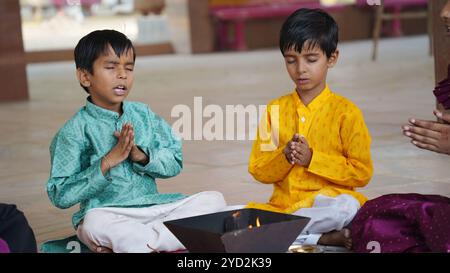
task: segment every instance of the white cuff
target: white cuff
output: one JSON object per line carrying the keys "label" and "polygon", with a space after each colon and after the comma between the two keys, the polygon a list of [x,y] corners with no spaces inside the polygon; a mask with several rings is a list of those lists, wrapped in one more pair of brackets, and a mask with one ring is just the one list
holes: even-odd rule
{"label": "white cuff", "polygon": [[306,245],[317,245],[318,242],[322,234],[300,234],[295,241],[295,244]]}

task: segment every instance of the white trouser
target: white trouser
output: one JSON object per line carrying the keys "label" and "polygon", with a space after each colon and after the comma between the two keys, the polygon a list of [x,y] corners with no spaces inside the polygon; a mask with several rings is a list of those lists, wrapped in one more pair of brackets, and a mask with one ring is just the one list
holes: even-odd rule
{"label": "white trouser", "polygon": [[310,208],[302,208],[292,214],[312,218],[308,224],[303,230],[299,237],[298,237],[294,243],[308,245],[315,245],[323,234],[335,230],[341,230],[350,223],[356,214],[360,207],[360,203],[353,196],[346,194],[341,194],[334,198],[318,194],[315,198],[313,206]]}
{"label": "white trouser", "polygon": [[[350,195],[346,194],[341,194],[334,198],[332,197],[328,197],[320,194],[315,197],[313,206],[310,208],[302,208],[292,214],[311,218],[310,221],[297,238],[295,242],[296,244],[315,245],[323,234],[335,230],[340,230],[350,223],[356,214],[360,207],[359,201]],[[229,206],[223,209],[225,210],[232,210],[245,208],[244,204],[243,205]]]}
{"label": "white trouser", "polygon": [[205,214],[221,211],[227,205],[221,193],[213,191],[205,191],[190,196],[186,198],[173,203],[158,205],[142,208],[119,208],[115,207],[95,208],[88,211],[82,223],[78,226],[77,233],[78,238],[92,250],[94,249],[95,245],[109,248],[118,253],[129,252],[141,253],[152,252],[152,249],[159,251],[175,251],[185,248],[174,235],[167,229],[163,223],[165,221]]}

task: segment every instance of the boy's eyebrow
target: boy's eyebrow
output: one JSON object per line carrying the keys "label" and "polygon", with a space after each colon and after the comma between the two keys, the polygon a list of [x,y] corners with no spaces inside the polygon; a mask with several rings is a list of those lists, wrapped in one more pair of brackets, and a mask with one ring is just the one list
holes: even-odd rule
{"label": "boy's eyebrow", "polygon": [[[321,54],[313,52],[311,53],[306,53],[304,54],[306,57],[317,56]],[[296,57],[295,55],[291,54],[285,54],[284,57]]]}
{"label": "boy's eyebrow", "polygon": [[[120,64],[120,62],[112,60],[107,60],[103,63],[108,64],[116,64],[114,65]],[[136,63],[132,62],[128,62],[124,65],[133,65]]]}
{"label": "boy's eyebrow", "polygon": [[305,56],[308,56],[306,57],[311,56],[317,56],[321,54],[317,53],[305,53]]}

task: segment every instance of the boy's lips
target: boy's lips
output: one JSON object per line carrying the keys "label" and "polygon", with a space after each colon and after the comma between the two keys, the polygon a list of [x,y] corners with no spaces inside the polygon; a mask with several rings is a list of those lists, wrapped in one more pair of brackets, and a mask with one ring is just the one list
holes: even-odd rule
{"label": "boy's lips", "polygon": [[114,89],[113,89],[115,94],[119,96],[122,96],[126,94],[127,90],[126,86],[122,85],[117,85],[119,86],[114,87]]}
{"label": "boy's lips", "polygon": [[299,79],[296,81],[300,84],[305,84],[309,82],[311,80],[307,79]]}

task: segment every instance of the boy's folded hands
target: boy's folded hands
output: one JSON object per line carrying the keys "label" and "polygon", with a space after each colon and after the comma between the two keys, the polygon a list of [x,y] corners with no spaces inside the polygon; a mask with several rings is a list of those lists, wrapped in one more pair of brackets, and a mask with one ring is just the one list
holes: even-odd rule
{"label": "boy's folded hands", "polygon": [[296,133],[293,137],[288,143],[283,151],[287,159],[290,164],[297,164],[304,167],[308,167],[310,163],[312,156],[312,150],[309,145],[306,139],[302,136],[300,136]]}
{"label": "boy's folded hands", "polygon": [[128,158],[132,161],[145,165],[149,163],[149,157],[138,147],[134,143],[134,131],[132,123],[127,123],[123,125],[121,132],[114,132],[114,136],[118,139],[117,143],[111,150],[104,158],[104,162],[107,166],[104,173],[111,168],[115,167]]}
{"label": "boy's folded hands", "polygon": [[118,139],[117,143],[105,157],[109,162],[111,168],[116,166],[123,161],[127,159],[134,144],[134,134],[133,129],[131,124],[127,123],[122,127],[121,132],[114,132],[114,136]]}

